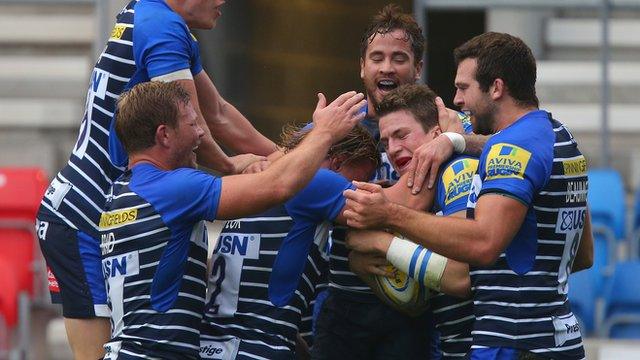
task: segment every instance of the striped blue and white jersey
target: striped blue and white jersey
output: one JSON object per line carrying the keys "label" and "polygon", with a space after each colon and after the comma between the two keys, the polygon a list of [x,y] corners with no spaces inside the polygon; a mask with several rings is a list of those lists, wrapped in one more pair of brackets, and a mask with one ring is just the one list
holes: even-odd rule
{"label": "striped blue and white jersey", "polygon": [[221,179],[187,167],[167,172],[148,163],[139,163],[115,181],[104,211],[100,219],[102,266],[107,285],[108,303],[111,311],[112,339],[105,345],[106,353],[105,359],[154,358],[189,359],[197,358],[199,353],[199,329],[205,304],[207,243],[204,220],[213,221],[216,215],[221,191]]}
{"label": "striped blue and white jersey", "polygon": [[291,199],[284,204],[257,215],[227,222],[221,234],[213,254],[213,265],[209,280],[208,299],[201,330],[201,358],[248,358],[293,359],[297,332],[308,331],[308,322],[304,328],[300,325],[304,317],[309,317],[318,286],[325,278],[328,267],[326,248],[330,224],[341,212],[346,202],[341,192],[352,187],[349,181],[337,173],[321,168],[308,185]]}
{"label": "striped blue and white jersey", "polygon": [[468,202],[468,216],[472,216],[478,198],[486,194],[500,194],[511,197],[528,206],[528,211],[519,231],[494,265],[487,267],[472,267],[470,271],[476,319],[473,331],[473,348],[506,347],[527,350],[547,358],[581,359],[585,356],[578,322],[572,312],[567,296],[567,281],[578,248],[586,217],[587,181],[586,162],[573,137],[563,124],[553,119],[549,113],[537,110],[530,112],[492,137],[484,147],[477,172],[474,178]]}
{"label": "striped blue and white jersey", "polygon": [[80,127],[78,138],[66,166],[56,175],[42,201],[39,217],[51,221],[63,222],[98,239],[98,223],[109,189],[113,182],[125,170],[126,154],[115,134],[113,119],[117,101],[121,93],[139,83],[160,76],[187,69],[194,75],[202,71],[199,55],[198,43],[191,34],[184,20],[161,0],[130,1],[117,16],[116,22],[108,41],[92,72],[86,98],[84,115]]}
{"label": "striped blue and white jersey", "polygon": [[[471,299],[462,299],[441,293],[435,293],[430,300],[435,328],[434,336],[439,338],[438,347],[439,353],[436,358],[443,359],[460,359],[465,357],[471,346],[471,331],[474,319],[472,301]],[[455,156],[441,167],[436,185],[436,192],[432,212],[440,216],[448,216],[466,210],[467,200],[473,177],[478,165],[478,159],[467,156]]]}

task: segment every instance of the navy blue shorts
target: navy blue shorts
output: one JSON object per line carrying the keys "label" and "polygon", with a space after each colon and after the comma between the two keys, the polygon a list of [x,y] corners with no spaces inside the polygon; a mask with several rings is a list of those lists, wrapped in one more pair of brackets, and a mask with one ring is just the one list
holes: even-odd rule
{"label": "navy blue shorts", "polygon": [[72,228],[65,224],[37,219],[36,223],[40,247],[47,264],[49,286],[52,302],[58,304],[62,304],[63,316],[67,318],[80,318],[111,317],[107,302],[105,283],[101,267],[101,255],[98,241],[85,233]]}

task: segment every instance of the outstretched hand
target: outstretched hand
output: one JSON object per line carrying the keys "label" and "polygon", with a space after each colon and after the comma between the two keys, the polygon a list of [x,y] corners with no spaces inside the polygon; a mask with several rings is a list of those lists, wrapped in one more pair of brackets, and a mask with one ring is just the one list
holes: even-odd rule
{"label": "outstretched hand", "polygon": [[326,97],[322,93],[318,93],[318,101],[313,116],[314,131],[324,131],[331,135],[332,143],[335,143],[345,137],[357,123],[363,119],[365,114],[359,111],[366,103],[363,94],[350,91],[339,96],[334,101],[327,105]]}
{"label": "outstretched hand", "polygon": [[[414,151],[408,172],[407,185],[412,188],[412,193],[416,194],[420,192],[427,179],[427,186],[430,190],[434,186],[438,172],[439,167],[452,156],[454,149],[453,144],[449,138],[445,136],[438,136],[434,140],[422,145]],[[438,120],[442,131],[448,131],[463,132],[462,125],[456,112],[445,107],[444,103],[440,97],[436,97],[436,103],[438,114]]]}

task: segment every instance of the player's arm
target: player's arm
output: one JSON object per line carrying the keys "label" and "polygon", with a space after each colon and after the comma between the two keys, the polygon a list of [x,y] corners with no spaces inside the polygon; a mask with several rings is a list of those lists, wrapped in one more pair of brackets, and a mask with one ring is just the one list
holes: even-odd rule
{"label": "player's arm", "polygon": [[[198,163],[206,167],[220,172],[224,174],[232,174],[240,172],[251,163],[263,159],[259,157],[250,158],[254,155],[249,155],[250,159],[246,159],[247,156],[236,157],[235,160],[250,160],[248,161],[234,161],[234,159],[227,156],[213,138],[210,131],[205,131],[200,145],[197,150]],[[209,129],[203,118],[194,81],[190,79],[173,80],[177,82],[190,94],[190,100],[198,116],[197,121],[199,126],[204,129]]]}
{"label": "player's arm", "polygon": [[195,87],[203,116],[211,132],[217,141],[237,153],[251,153],[266,156],[277,150],[276,145],[270,140],[256,130],[246,117],[241,114],[234,106],[226,101],[218,91],[208,75],[205,71],[202,71],[194,76]]}
{"label": "player's arm", "polygon": [[[516,234],[523,222],[528,208],[520,201],[508,196],[492,193],[482,195],[475,206],[475,219],[463,219],[448,217],[441,217],[416,211],[388,201],[377,186],[366,183],[357,183],[358,188],[364,191],[345,191],[348,209],[344,214],[348,220],[348,225],[357,228],[386,227],[445,257],[473,265],[488,266],[494,263]],[[390,244],[378,241],[365,243],[366,251],[386,254]]]}
{"label": "player's arm", "polygon": [[297,147],[276,161],[264,171],[254,174],[235,175],[222,178],[222,187],[218,211],[216,218],[221,219],[230,219],[258,213],[285,201],[290,198],[307,184],[319,168],[331,145],[343,137],[363,118],[364,114],[359,114],[358,109],[364,105],[364,95],[353,92],[349,92],[342,95],[327,106],[325,96],[319,93],[319,101],[313,116],[314,122],[314,128]]}
{"label": "player's arm", "polygon": [[[430,251],[406,239],[399,239],[388,233],[380,231],[361,231],[350,231],[346,242],[350,247],[365,250],[369,243],[378,243],[387,248],[384,259],[388,261],[397,268],[428,288],[437,291],[450,295],[465,298],[470,297],[470,281],[468,264],[446,258]],[[371,277],[366,275],[380,275],[387,276],[384,272],[384,267],[379,264],[380,255],[353,251],[356,262],[350,265],[356,274],[360,275],[363,279]],[[461,218],[465,218],[465,212],[461,211],[449,216]]]}
{"label": "player's arm", "polygon": [[591,218],[589,209],[587,208],[585,219],[585,223],[582,234],[580,242],[572,268],[572,273],[591,268],[593,264],[594,250],[593,239],[593,235],[591,225]]}

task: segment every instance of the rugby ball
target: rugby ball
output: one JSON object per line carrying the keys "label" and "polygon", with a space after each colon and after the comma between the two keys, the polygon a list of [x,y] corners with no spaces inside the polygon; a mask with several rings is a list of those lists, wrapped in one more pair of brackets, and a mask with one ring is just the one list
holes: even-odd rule
{"label": "rugby ball", "polygon": [[396,309],[412,316],[418,316],[428,308],[431,295],[430,291],[412,278],[392,265],[387,265],[388,272],[392,273],[394,277],[388,277],[377,275],[373,276],[372,282],[375,288],[373,290],[384,302]]}

